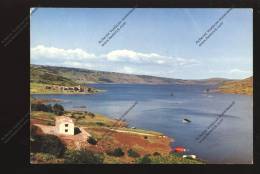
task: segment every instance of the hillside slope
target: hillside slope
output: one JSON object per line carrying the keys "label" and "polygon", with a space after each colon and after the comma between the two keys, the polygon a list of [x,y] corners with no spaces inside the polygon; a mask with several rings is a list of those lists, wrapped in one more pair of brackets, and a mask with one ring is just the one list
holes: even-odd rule
{"label": "hillside slope", "polygon": [[30,82],[35,83],[49,84],[54,85],[63,85],[70,86],[77,85],[77,83],[68,78],[58,75],[59,74],[55,71],[52,71],[48,70],[35,66],[31,66],[30,71]]}
{"label": "hillside slope", "polygon": [[[221,83],[227,81],[227,79],[220,78],[216,78],[201,80],[187,80],[167,78],[143,75],[125,74],[121,73],[109,72],[90,70],[75,68],[61,67],[49,66],[35,65],[31,65],[31,69],[36,69],[41,72],[42,71],[46,73],[54,74],[61,77],[66,78],[63,80],[69,79],[75,82],[80,84],[99,83],[106,83],[137,84],[184,84],[191,85],[195,84],[206,85],[216,85]],[[32,81],[33,79],[38,77],[36,75],[32,75]]]}
{"label": "hillside slope", "polygon": [[241,80],[237,80],[226,82],[225,82],[221,85],[218,87],[217,91],[224,93],[239,94],[249,95],[253,95],[253,77],[251,77]]}

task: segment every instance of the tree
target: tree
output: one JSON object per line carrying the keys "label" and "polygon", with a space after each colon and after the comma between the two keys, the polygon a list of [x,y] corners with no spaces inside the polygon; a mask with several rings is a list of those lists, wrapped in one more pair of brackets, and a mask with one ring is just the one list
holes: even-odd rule
{"label": "tree", "polygon": [[118,148],[114,149],[114,151],[106,153],[109,155],[119,157],[124,156],[124,153],[122,149],[121,148]]}
{"label": "tree", "polygon": [[77,164],[102,164],[104,160],[104,156],[102,154],[98,153],[93,153],[92,151],[86,150],[78,150],[80,151],[74,150],[68,150],[65,152],[64,159],[64,163]]}
{"label": "tree", "polygon": [[128,152],[128,156],[130,157],[134,157],[135,158],[140,157],[139,153],[138,153],[135,151],[131,149],[129,149]]}
{"label": "tree", "polygon": [[34,111],[40,111],[49,112],[53,112],[52,107],[49,103],[49,105],[41,104],[31,104],[31,110]]}
{"label": "tree", "polygon": [[94,145],[98,144],[97,143],[97,140],[92,137],[89,137],[87,140],[88,143]]}
{"label": "tree", "polygon": [[38,152],[48,153],[54,155],[58,157],[62,156],[66,148],[65,146],[58,137],[54,135],[47,134],[45,135],[38,135],[34,136],[34,140],[33,144],[35,148],[33,149]]}
{"label": "tree", "polygon": [[74,130],[74,135],[81,133],[81,130],[77,127],[75,127]]}
{"label": "tree", "polygon": [[62,105],[56,103],[53,107],[53,111],[56,115],[60,115],[59,116],[64,114],[64,109]]}
{"label": "tree", "polygon": [[139,164],[150,164],[152,162],[150,158],[149,159],[149,155],[145,155],[144,157],[138,159],[137,162]]}
{"label": "tree", "polygon": [[95,114],[94,113],[88,112],[88,115],[92,118],[96,117],[95,116]]}

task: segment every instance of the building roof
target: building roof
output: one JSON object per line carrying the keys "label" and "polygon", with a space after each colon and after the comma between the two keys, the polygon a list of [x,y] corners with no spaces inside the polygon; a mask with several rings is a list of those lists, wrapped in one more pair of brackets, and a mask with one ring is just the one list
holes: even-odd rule
{"label": "building roof", "polygon": [[71,118],[64,116],[56,116],[55,119],[57,123],[68,122],[73,123],[73,120]]}

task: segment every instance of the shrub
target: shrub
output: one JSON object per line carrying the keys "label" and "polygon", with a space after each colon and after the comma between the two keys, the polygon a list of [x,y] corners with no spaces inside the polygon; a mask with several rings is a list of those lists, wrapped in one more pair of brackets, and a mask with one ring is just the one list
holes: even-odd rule
{"label": "shrub", "polygon": [[144,139],[148,139],[148,137],[146,136],[144,136]]}
{"label": "shrub", "polygon": [[158,152],[155,152],[154,151],[153,156],[159,156],[162,155]]}
{"label": "shrub", "polygon": [[88,143],[94,145],[98,144],[97,143],[97,140],[92,137],[89,137],[87,140]]}
{"label": "shrub", "polygon": [[42,129],[34,125],[33,124],[30,128],[30,133],[31,137],[33,137],[37,135],[37,134],[41,134],[44,132],[41,130]]}
{"label": "shrub", "polygon": [[49,112],[53,112],[52,107],[51,105],[39,104],[31,104],[31,110],[34,111],[40,111]]}
{"label": "shrub", "polygon": [[198,160],[193,160],[185,158],[182,158],[182,156],[170,155],[165,155],[161,156],[157,155],[159,156],[151,156],[149,157],[150,161],[150,164],[200,164],[204,163]]}
{"label": "shrub", "polygon": [[128,152],[128,156],[130,157],[134,157],[135,158],[140,157],[139,153],[138,153],[135,151],[131,149],[129,149]]}
{"label": "shrub", "polygon": [[74,150],[69,150],[65,152],[64,159],[64,163],[81,164],[83,163],[88,164],[102,164],[104,160],[104,156],[103,155],[98,153],[94,154],[92,151],[84,150],[78,150],[80,151]]}
{"label": "shrub", "polygon": [[53,107],[53,111],[56,115],[60,115],[59,116],[64,114],[64,109],[62,105],[56,103]]}
{"label": "shrub", "polygon": [[94,118],[95,116],[96,115],[90,112],[88,112],[88,116],[91,116],[89,117]]}
{"label": "shrub", "polygon": [[119,157],[124,156],[124,153],[122,149],[121,148],[118,148],[114,149],[114,151],[111,151],[107,152],[108,155],[113,156]]}
{"label": "shrub", "polygon": [[43,153],[37,153],[31,156],[31,161],[36,161],[38,163],[49,163],[56,160],[56,156],[52,155],[53,154]]}
{"label": "shrub", "polygon": [[149,155],[147,155],[143,156],[143,157],[138,159],[137,162],[139,164],[150,164],[152,162],[150,158],[149,159]]}
{"label": "shrub", "polygon": [[48,153],[54,155],[58,157],[62,156],[66,148],[65,146],[57,136],[53,135],[48,135],[49,134],[45,135],[40,135],[34,136],[34,142],[32,142],[32,144],[34,148],[35,151],[39,152]]}
{"label": "shrub", "polygon": [[101,126],[105,126],[106,125],[102,122],[96,122],[97,125]]}
{"label": "shrub", "polygon": [[81,130],[77,127],[75,127],[74,130],[74,135],[81,133]]}

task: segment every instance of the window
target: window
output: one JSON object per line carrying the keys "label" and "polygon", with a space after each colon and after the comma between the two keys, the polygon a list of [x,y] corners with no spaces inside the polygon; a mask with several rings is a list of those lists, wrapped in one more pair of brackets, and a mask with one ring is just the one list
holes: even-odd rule
{"label": "window", "polygon": [[68,129],[65,129],[65,132],[68,132]]}
{"label": "window", "polygon": [[65,124],[65,127],[68,127],[68,124]]}

